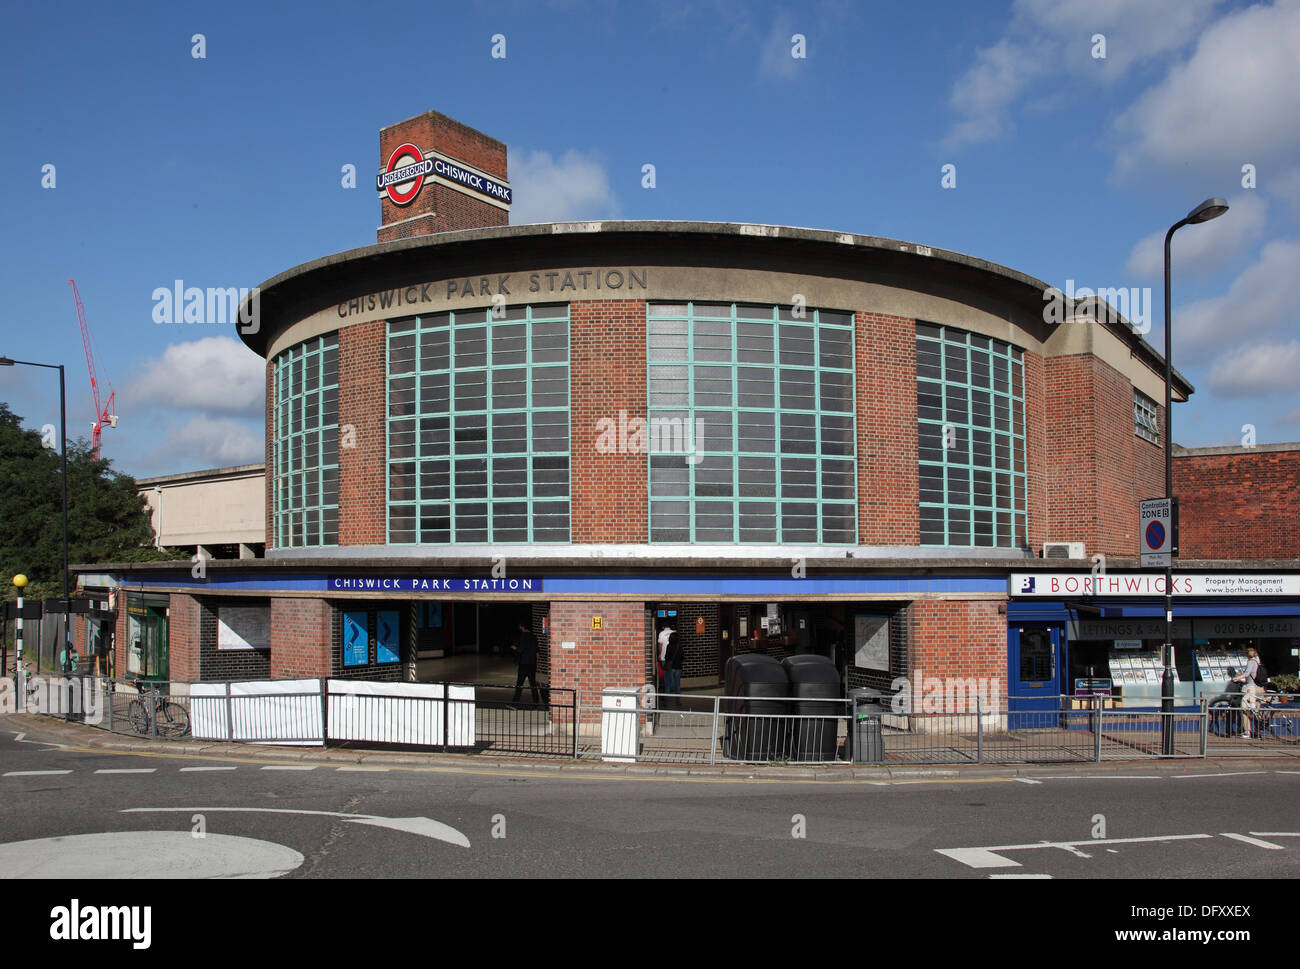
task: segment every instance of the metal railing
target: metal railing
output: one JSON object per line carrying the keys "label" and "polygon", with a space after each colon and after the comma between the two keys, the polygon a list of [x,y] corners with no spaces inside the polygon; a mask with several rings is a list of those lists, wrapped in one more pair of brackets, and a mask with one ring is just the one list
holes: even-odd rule
{"label": "metal railing", "polygon": [[[843,698],[759,698],[655,694],[649,690],[583,691],[543,686],[536,702],[515,702],[512,684],[415,684],[318,679],[217,683],[122,681],[103,677],[42,675],[30,676],[26,709],[83,722],[113,732],[149,738],[426,749],[468,753],[704,765],[740,763],[927,765],[1085,762],[1167,756],[1195,758],[1232,751],[1300,753],[1300,695],[1262,695],[1257,711],[1201,698],[1169,715],[1155,708],[1124,708],[1103,697],[1033,698],[1041,709],[1024,709],[1029,698],[972,696],[964,710],[910,709],[902,697],[878,696],[865,703]],[[19,706],[11,683],[0,694],[5,709]],[[1164,720],[1171,720],[1172,754],[1164,753]],[[1237,739],[1244,716],[1251,725],[1251,741]]]}

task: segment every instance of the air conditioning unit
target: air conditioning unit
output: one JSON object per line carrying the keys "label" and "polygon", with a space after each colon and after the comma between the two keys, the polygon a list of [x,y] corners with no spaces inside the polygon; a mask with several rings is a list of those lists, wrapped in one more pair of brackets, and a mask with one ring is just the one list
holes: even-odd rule
{"label": "air conditioning unit", "polygon": [[1085,545],[1083,542],[1045,542],[1042,549],[1042,558],[1047,559],[1086,559]]}

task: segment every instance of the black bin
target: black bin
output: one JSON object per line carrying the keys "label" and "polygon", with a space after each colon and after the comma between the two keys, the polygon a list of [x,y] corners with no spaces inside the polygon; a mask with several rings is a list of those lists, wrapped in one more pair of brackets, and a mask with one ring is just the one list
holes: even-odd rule
{"label": "black bin", "polygon": [[[839,673],[833,661],[827,657],[813,654],[791,656],[783,661],[790,685],[790,697],[794,698],[792,713],[800,718],[791,721],[790,752],[791,759],[806,761],[828,761],[836,759],[838,727],[837,717],[844,712]],[[814,716],[819,719],[802,719]]]}
{"label": "black bin", "polygon": [[[764,761],[788,756],[788,722],[783,715],[788,714],[789,680],[785,669],[779,661],[764,654],[751,653],[729,657],[724,670],[725,698],[722,708],[724,715],[723,754],[730,759]],[[746,715],[776,715],[754,718]]]}
{"label": "black bin", "polygon": [[856,764],[875,764],[884,762],[884,749],[881,716],[885,709],[886,698],[880,691],[869,688],[860,688],[852,691],[852,718],[849,734],[849,743],[852,762]]}

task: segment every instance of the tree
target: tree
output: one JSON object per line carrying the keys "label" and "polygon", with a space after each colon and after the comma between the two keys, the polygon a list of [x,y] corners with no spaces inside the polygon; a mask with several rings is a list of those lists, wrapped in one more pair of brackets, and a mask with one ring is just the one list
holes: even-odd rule
{"label": "tree", "polygon": [[[5,599],[15,595],[10,580],[15,573],[25,573],[31,582],[24,595],[34,598],[56,598],[62,596],[62,489],[59,452],[45,447],[39,433],[21,428],[21,418],[0,401],[0,575],[5,587]],[[94,459],[89,442],[79,439],[67,443],[69,564],[113,561],[175,559],[182,554],[149,548],[155,538],[145,501],[132,477],[111,471],[111,461]]]}

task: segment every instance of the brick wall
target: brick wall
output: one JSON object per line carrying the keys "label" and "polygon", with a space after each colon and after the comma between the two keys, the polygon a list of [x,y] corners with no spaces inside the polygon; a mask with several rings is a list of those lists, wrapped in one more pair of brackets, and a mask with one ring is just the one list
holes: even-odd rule
{"label": "brick wall", "polygon": [[[911,604],[910,665],[909,674],[927,677],[987,679],[990,683],[990,693],[1006,695],[1007,665],[1007,616],[998,612],[1000,602],[991,600],[965,600],[921,599]],[[991,688],[996,678],[997,689]]]}
{"label": "brick wall", "polygon": [[[718,659],[720,643],[720,625],[718,604],[692,601],[678,605],[677,631],[684,654],[682,678],[703,677],[720,678]],[[705,619],[705,632],[701,635],[696,632],[696,622],[699,617]]]}
{"label": "brick wall", "polygon": [[168,626],[169,672],[171,679],[184,682],[194,682],[200,680],[200,602],[195,597],[183,594],[171,594],[169,598]]}
{"label": "brick wall", "polygon": [[265,367],[265,439],[264,450],[265,454],[264,475],[265,501],[265,555],[271,555],[277,544],[277,535],[274,528],[274,486],[275,472],[274,449],[276,437],[275,431],[274,408],[275,378],[273,360],[267,360]]}
{"label": "brick wall", "polygon": [[117,598],[117,613],[114,634],[114,649],[113,670],[115,678],[120,679],[127,677],[127,637],[128,623],[125,593],[119,591]]}
{"label": "brick wall", "polygon": [[1027,535],[1030,548],[1037,552],[1049,533],[1048,512],[1048,440],[1046,362],[1041,355],[1025,351],[1023,355],[1025,407],[1026,485]]}
{"label": "brick wall", "polygon": [[301,598],[271,598],[271,641],[270,674],[271,678],[286,678],[328,676],[332,670],[331,654],[332,610],[329,603],[323,599]]}
{"label": "brick wall", "polygon": [[1175,454],[1173,463],[1174,491],[1180,502],[1180,557],[1230,559],[1300,558],[1300,515],[1297,511],[1297,499],[1300,495],[1300,445],[1284,450],[1235,449],[1227,454]]}
{"label": "brick wall", "polygon": [[386,411],[386,321],[374,321],[343,328],[339,332],[339,545],[383,545],[386,540],[387,479],[385,465],[386,444],[384,416]]}
{"label": "brick wall", "polygon": [[271,676],[271,649],[218,649],[218,622],[221,608],[228,606],[238,607],[269,606],[269,600],[240,600],[226,602],[200,600],[199,643],[200,679],[205,682],[217,681],[267,679]]}
{"label": "brick wall", "polygon": [[919,500],[917,430],[916,337],[915,320],[858,311],[855,324],[859,545],[917,545],[919,541]]}
{"label": "brick wall", "polygon": [[[1134,434],[1132,383],[1114,368],[1088,353],[1051,358],[1045,361],[1046,404],[1045,449],[1046,507],[1045,528],[1040,538],[1046,541],[1084,541],[1087,554],[1133,557],[1138,551],[1138,501],[1164,493],[1162,449]],[[1164,421],[1164,408],[1160,407],[1159,420]]]}
{"label": "brick wall", "polygon": [[572,543],[646,543],[648,539],[648,466],[646,454],[600,453],[596,450],[597,422],[608,417],[617,424],[621,409],[630,417],[645,418],[647,400],[645,334],[645,302],[637,300],[572,302],[570,327]]}
{"label": "brick wall", "polygon": [[[434,182],[427,176],[421,191],[412,202],[404,206],[394,205],[386,194],[380,196],[381,224],[377,234],[379,242],[447,231],[508,224],[508,212],[483,200]],[[437,112],[431,111],[383,129],[380,134],[380,168],[386,165],[393,150],[404,143],[413,144],[426,154],[435,151],[481,170],[503,181],[507,180],[507,152],[505,144]]]}
{"label": "brick wall", "polygon": [[[557,601],[550,604],[551,643],[555,644],[550,657],[550,686],[597,693],[605,687],[641,687],[645,681],[645,626],[644,607],[641,602],[579,602]],[[595,698],[584,696],[584,721],[599,721],[599,710],[590,707]],[[602,616],[603,627],[599,632],[591,629],[592,615]],[[561,649],[560,643],[575,642],[573,650]]]}

